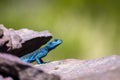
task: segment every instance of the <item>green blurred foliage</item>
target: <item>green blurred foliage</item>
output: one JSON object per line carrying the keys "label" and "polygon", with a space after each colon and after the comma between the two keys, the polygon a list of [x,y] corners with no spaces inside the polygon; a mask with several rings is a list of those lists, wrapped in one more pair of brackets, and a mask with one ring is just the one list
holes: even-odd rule
{"label": "green blurred foliage", "polygon": [[16,29],[27,28],[39,31],[46,30],[48,30],[53,34],[54,38],[59,38],[63,40],[63,44],[56,49],[51,52],[50,53],[45,59],[48,60],[55,60],[69,58],[73,58],[88,59],[101,57],[120,53],[120,4],[120,0],[1,0],[0,3],[0,23],[5,25],[7,27]]}

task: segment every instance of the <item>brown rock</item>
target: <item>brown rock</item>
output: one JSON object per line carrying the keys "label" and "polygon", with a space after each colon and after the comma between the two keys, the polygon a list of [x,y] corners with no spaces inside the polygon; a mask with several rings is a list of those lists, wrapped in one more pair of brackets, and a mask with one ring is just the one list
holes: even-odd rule
{"label": "brown rock", "polygon": [[69,59],[60,61],[56,61],[46,64],[38,65],[34,66],[36,67],[45,71],[45,72],[55,74],[60,76],[61,78],[61,80],[120,80],[120,56],[109,56],[111,57],[106,57],[98,59],[90,60],[87,61],[74,59]]}
{"label": "brown rock", "polygon": [[50,74],[48,74],[43,71],[39,69],[37,69],[33,67],[31,66],[33,65],[28,64],[23,62],[18,58],[9,54],[2,54],[1,52],[0,57],[0,80],[60,80],[60,78],[58,76]]}
{"label": "brown rock", "polygon": [[3,25],[0,25],[0,52],[3,52],[12,54],[20,57],[33,51],[39,48],[46,43],[52,38],[52,34],[47,31],[45,31],[39,32],[27,29],[22,29],[18,30],[10,29],[5,28]]}

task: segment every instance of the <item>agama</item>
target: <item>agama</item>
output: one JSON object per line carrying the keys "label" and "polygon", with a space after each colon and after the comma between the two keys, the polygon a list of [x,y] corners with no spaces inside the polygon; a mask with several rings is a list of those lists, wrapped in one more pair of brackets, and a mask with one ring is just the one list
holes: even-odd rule
{"label": "agama", "polygon": [[44,57],[52,50],[54,49],[62,43],[62,40],[58,39],[54,39],[54,40],[50,42],[44,47],[36,50],[26,55],[21,57],[21,59],[25,62],[31,63],[35,61],[39,64],[40,64],[44,63],[42,59]]}

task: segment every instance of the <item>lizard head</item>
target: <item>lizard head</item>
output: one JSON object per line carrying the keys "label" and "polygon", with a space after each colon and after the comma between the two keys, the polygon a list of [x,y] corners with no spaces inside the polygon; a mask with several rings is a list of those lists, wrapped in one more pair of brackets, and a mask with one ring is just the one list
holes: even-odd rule
{"label": "lizard head", "polygon": [[54,39],[54,40],[49,43],[48,43],[47,47],[50,51],[51,50],[55,48],[62,43],[62,40],[58,39]]}

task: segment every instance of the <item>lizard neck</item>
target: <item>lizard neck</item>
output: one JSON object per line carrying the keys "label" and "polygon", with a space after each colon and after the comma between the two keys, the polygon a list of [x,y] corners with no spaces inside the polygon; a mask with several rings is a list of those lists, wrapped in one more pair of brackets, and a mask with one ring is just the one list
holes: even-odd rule
{"label": "lizard neck", "polygon": [[50,48],[49,46],[45,46],[45,48],[48,52],[54,49],[55,48]]}
{"label": "lizard neck", "polygon": [[49,52],[50,51],[52,50],[47,46],[45,46],[44,49]]}

